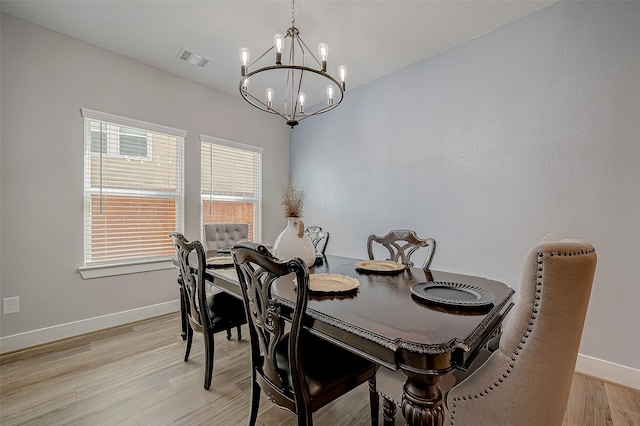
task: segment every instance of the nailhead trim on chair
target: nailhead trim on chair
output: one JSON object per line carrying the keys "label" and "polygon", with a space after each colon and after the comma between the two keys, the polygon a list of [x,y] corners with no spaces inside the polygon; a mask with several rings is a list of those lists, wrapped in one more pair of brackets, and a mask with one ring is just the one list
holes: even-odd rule
{"label": "nailhead trim on chair", "polygon": [[[506,379],[507,379],[513,368],[515,368],[515,362],[517,361],[519,354],[533,329],[534,323],[537,317],[540,297],[542,290],[542,268],[544,253],[537,253],[538,261],[535,301],[534,300],[529,326],[524,334],[518,347],[511,356],[512,361],[506,371],[494,384],[494,386],[490,386],[477,394],[459,397],[455,397],[450,412],[450,425],[454,425],[455,418],[456,402],[460,400],[465,400],[473,398],[476,399],[479,397],[486,395]],[[594,248],[587,250],[581,250],[566,252],[548,252],[549,257],[560,256],[573,256],[584,255],[593,253],[596,250]]]}

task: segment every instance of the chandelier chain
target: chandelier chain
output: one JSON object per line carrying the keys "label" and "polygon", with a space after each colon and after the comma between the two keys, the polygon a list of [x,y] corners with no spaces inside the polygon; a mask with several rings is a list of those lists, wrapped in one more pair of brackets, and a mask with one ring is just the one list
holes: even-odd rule
{"label": "chandelier chain", "polygon": [[292,27],[293,27],[295,23],[294,10],[294,6],[295,8],[294,4],[295,0],[292,0],[292,19],[291,24],[292,22]]}

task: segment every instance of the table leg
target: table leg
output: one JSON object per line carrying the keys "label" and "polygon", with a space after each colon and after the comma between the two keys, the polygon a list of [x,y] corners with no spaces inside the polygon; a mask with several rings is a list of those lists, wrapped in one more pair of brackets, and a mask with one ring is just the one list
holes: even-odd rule
{"label": "table leg", "polygon": [[403,387],[403,394],[401,407],[401,411],[408,425],[413,426],[443,426],[445,416],[442,396],[438,383],[442,377],[437,375],[422,375],[404,371],[408,378]]}
{"label": "table leg", "polygon": [[186,302],[183,287],[183,280],[181,275],[179,272],[177,280],[179,288],[180,296],[180,304],[181,326],[182,330],[181,331],[181,336],[183,340],[187,340],[187,326],[188,328],[187,319],[187,314],[185,306]]}

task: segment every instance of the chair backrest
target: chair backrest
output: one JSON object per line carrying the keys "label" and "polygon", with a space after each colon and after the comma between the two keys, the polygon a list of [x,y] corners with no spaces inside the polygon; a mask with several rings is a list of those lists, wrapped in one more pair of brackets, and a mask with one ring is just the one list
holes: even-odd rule
{"label": "chair backrest", "polygon": [[329,232],[324,231],[321,227],[317,226],[308,226],[304,232],[310,237],[313,244],[315,250],[316,256],[324,256],[326,247],[329,237]]}
{"label": "chair backrest", "polygon": [[451,425],[543,425],[558,426],[562,425],[568,400],[597,261],[595,250],[588,242],[572,239],[555,240],[547,237],[529,252],[522,273],[522,278],[517,300],[505,326],[500,340],[499,349],[494,352],[485,363],[466,379],[451,389],[447,396]]}
{"label": "chair backrest", "polygon": [[[249,242],[239,242],[233,246],[233,255],[244,299],[250,334],[252,367],[261,386],[277,405],[288,409],[294,413],[305,413],[305,406],[311,398],[304,377],[301,356],[298,341],[302,327],[302,321],[308,301],[309,281],[309,270],[302,259],[294,258],[288,261],[281,261],[273,257],[264,246]],[[272,286],[275,280],[291,273],[295,274],[297,284],[296,293],[296,303],[288,338],[285,339],[285,320],[281,316],[281,307],[272,295]],[[289,360],[293,389],[289,389],[287,374],[276,356],[276,348],[283,342],[288,343]]]}
{"label": "chair backrest", "polygon": [[204,223],[204,232],[205,244],[207,252],[224,248],[231,248],[236,242],[246,240],[248,239],[249,229],[249,225],[241,223]]}
{"label": "chair backrest", "polygon": [[[188,305],[187,313],[188,319],[192,327],[195,331],[202,332],[212,326],[207,308],[206,289],[204,273],[206,266],[206,258],[204,249],[200,241],[195,240],[190,242],[181,234],[173,231],[170,235],[175,247],[177,260],[179,265],[180,277],[185,294],[185,298]],[[191,253],[195,253],[195,258],[190,261]]]}
{"label": "chair backrest", "polygon": [[433,238],[429,238],[423,239],[418,237],[414,231],[410,230],[393,230],[381,237],[372,234],[368,237],[367,244],[368,255],[371,260],[375,259],[373,242],[378,243],[384,246],[389,252],[389,260],[395,261],[403,264],[412,268],[413,264],[410,259],[413,253],[420,248],[426,247],[427,251],[423,267],[425,270],[429,269],[431,263],[435,252],[436,243]]}

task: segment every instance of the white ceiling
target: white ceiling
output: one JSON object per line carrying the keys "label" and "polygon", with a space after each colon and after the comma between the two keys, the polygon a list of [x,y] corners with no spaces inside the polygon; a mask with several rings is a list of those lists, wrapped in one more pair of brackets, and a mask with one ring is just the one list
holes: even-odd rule
{"label": "white ceiling", "polygon": [[[119,1],[77,0],[13,1],[1,0],[1,11],[153,66],[238,97],[239,65],[238,49],[247,46],[252,52],[252,59],[268,49],[275,33],[285,34],[291,22],[291,2],[266,0],[200,1],[177,0],[169,1]],[[298,0],[295,4],[295,23],[307,45],[313,49],[322,41],[330,46],[328,71],[335,76],[338,64],[348,65],[347,91],[469,40],[550,5],[556,1],[449,1],[406,1],[402,0],[368,1]],[[176,59],[182,47],[213,59],[206,68],[202,69]]]}

